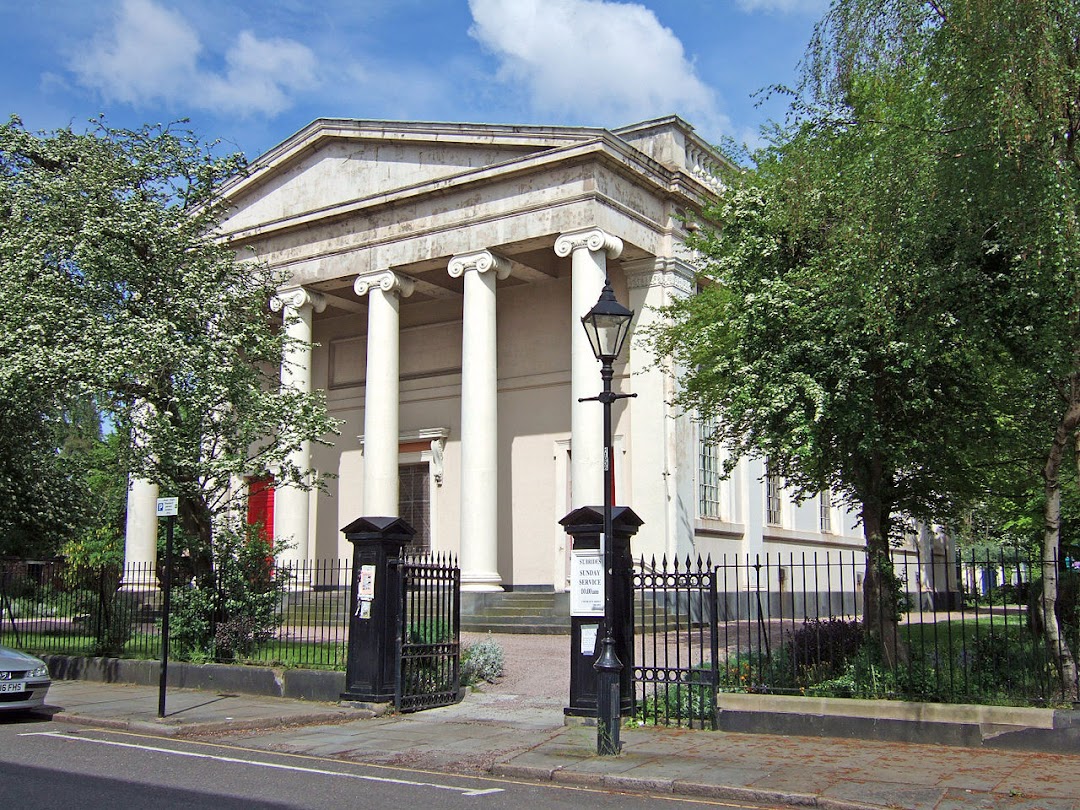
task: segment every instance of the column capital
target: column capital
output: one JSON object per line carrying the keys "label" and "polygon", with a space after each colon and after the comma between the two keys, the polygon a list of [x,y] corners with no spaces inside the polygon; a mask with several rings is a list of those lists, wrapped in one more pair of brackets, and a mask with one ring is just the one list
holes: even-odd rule
{"label": "column capital", "polygon": [[696,291],[695,270],[685,262],[673,257],[649,257],[649,258],[622,263],[628,289],[660,287],[668,288],[679,294],[691,295]]}
{"label": "column capital", "polygon": [[356,294],[361,297],[365,296],[372,288],[377,287],[386,292],[397,292],[400,297],[409,297],[414,289],[414,280],[390,270],[383,270],[358,276],[354,282],[353,287]]}
{"label": "column capital", "polygon": [[509,260],[488,250],[481,250],[473,252],[455,255],[451,259],[448,265],[448,273],[453,278],[460,278],[467,270],[476,270],[480,275],[493,269],[499,280],[505,279],[511,272],[511,264]]}
{"label": "column capital", "polygon": [[564,258],[577,249],[586,248],[591,251],[596,252],[603,250],[609,259],[615,259],[620,256],[623,248],[623,243],[621,239],[598,228],[591,228],[563,233],[556,240],[554,248],[557,255]]}
{"label": "column capital", "polygon": [[287,307],[294,310],[298,310],[305,306],[310,305],[314,311],[320,313],[326,309],[326,301],[323,296],[302,286],[280,288],[270,301],[271,311],[280,312]]}

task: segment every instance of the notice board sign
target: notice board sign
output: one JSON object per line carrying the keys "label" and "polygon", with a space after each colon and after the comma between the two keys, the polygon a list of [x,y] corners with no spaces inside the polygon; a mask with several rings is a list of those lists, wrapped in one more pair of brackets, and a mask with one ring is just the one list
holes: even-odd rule
{"label": "notice board sign", "polygon": [[570,562],[570,580],[571,584],[570,599],[570,616],[589,617],[602,617],[604,613],[604,570],[600,551],[595,549],[572,550]]}

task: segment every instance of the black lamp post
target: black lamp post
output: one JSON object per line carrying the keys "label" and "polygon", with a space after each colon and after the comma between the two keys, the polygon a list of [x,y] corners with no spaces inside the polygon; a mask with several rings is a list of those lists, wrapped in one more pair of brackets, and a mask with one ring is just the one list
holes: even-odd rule
{"label": "black lamp post", "polygon": [[593,665],[597,673],[597,755],[615,755],[621,750],[620,731],[620,679],[623,666],[616,652],[615,628],[612,581],[613,577],[612,528],[613,481],[611,405],[618,399],[636,396],[632,394],[616,394],[612,392],[613,362],[621,352],[634,313],[623,306],[616,300],[609,281],[606,281],[597,304],[581,319],[596,358],[601,362],[603,389],[599,396],[580,400],[601,402],[603,406],[604,458],[603,513],[604,617],[604,636],[601,642],[601,651]]}

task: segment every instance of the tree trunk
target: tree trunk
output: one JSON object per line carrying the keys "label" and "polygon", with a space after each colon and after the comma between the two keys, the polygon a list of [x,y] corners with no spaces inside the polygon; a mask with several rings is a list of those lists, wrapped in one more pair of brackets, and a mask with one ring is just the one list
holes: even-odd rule
{"label": "tree trunk", "polygon": [[898,606],[887,535],[882,533],[881,524],[864,518],[864,535],[866,542],[866,566],[863,584],[864,608],[864,627],[869,637],[879,649],[884,664],[891,669],[907,661],[906,648],[899,636],[897,616]]}
{"label": "tree trunk", "polygon": [[1059,475],[1066,445],[1080,423],[1080,403],[1072,402],[1056,428],[1053,441],[1043,470],[1045,503],[1042,557],[1042,590],[1039,602],[1039,611],[1048,652],[1057,663],[1064,698],[1073,701],[1080,700],[1077,676],[1077,665],[1072,651],[1062,632],[1057,612],[1058,582],[1058,566],[1060,558],[1061,487]]}
{"label": "tree trunk", "polygon": [[212,523],[210,513],[201,499],[185,496],[180,498],[179,514],[181,527],[190,544],[188,550],[196,579],[200,586],[211,586],[214,580],[214,572],[212,550]]}
{"label": "tree trunk", "polygon": [[[891,511],[882,498],[872,494],[865,498],[862,505],[862,518],[866,552],[866,564],[863,586],[864,607],[863,622],[867,635],[879,649],[883,663],[891,669],[907,662],[907,650],[899,635],[897,615],[898,609],[896,581],[891,561],[888,533],[888,524]],[[882,489],[883,477],[879,464],[874,463],[867,493],[879,493]]]}

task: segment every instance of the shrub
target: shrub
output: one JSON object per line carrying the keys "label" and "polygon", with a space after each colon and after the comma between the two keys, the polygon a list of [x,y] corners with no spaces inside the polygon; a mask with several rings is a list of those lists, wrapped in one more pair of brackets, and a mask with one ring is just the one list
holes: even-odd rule
{"label": "shrub", "polygon": [[652,694],[646,694],[637,709],[637,718],[640,723],[652,725],[670,724],[687,725],[714,724],[716,710],[715,689],[710,682],[712,666],[711,662],[703,662],[694,666],[688,674],[688,681],[684,683],[666,683],[653,685]]}
{"label": "shrub", "polygon": [[86,627],[94,636],[92,651],[95,655],[119,655],[131,637],[135,614],[135,602],[130,596],[119,593],[123,562],[123,540],[112,528],[103,527],[88,531],[81,539],[66,544],[61,550],[68,563],[64,573],[65,584],[79,592],[75,605],[77,612],[85,617]]}
{"label": "shrub", "polygon": [[261,644],[272,638],[281,622],[280,602],[288,577],[288,571],[274,567],[273,550],[267,542],[246,527],[241,533],[227,528],[218,533],[213,549],[214,575],[210,581],[197,580],[173,588],[170,631],[176,657],[187,660],[212,660],[227,661],[253,654]]}
{"label": "shrub", "polygon": [[452,635],[450,624],[442,620],[435,620],[409,624],[406,633],[406,642],[410,644],[419,644],[424,645],[445,643],[451,640]]}
{"label": "shrub", "polygon": [[788,654],[794,676],[800,687],[837,677],[843,673],[849,660],[861,650],[865,640],[865,633],[860,623],[836,618],[807,620],[792,636],[788,646]]}
{"label": "shrub", "polygon": [[462,650],[461,667],[461,680],[464,685],[471,685],[481,682],[494,683],[504,672],[504,653],[502,647],[493,638],[488,638],[467,646]]}

